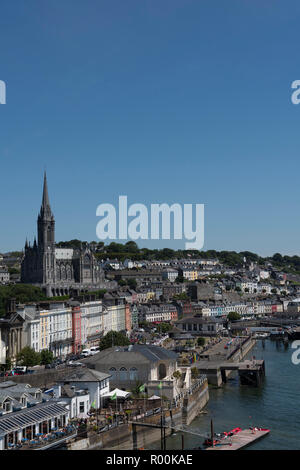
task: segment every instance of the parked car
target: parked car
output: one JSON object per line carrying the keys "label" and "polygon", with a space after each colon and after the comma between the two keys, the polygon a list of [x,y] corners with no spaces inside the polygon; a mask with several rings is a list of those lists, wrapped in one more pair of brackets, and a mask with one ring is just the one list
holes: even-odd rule
{"label": "parked car", "polygon": [[92,355],[93,355],[93,354],[90,349],[83,349],[81,355],[84,357],[88,357]]}
{"label": "parked car", "polygon": [[56,368],[56,364],[54,361],[53,363],[47,364],[45,365],[45,369],[51,369]]}

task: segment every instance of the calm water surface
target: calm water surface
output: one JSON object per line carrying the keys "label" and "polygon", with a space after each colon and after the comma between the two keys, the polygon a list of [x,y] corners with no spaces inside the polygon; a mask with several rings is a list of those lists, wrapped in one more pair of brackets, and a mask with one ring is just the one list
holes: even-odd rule
{"label": "calm water surface", "polygon": [[[257,359],[265,359],[266,375],[263,384],[259,389],[240,385],[237,373],[220,389],[210,388],[210,399],[205,409],[208,413],[199,416],[191,424],[188,429],[195,433],[206,435],[210,429],[210,420],[213,419],[215,432],[226,431],[238,426],[245,428],[253,425],[271,428],[270,434],[266,437],[248,447],[249,450],[253,449],[278,450],[282,449],[295,450],[300,450],[300,365],[294,365],[291,360],[292,353],[296,350],[291,348],[291,343],[287,346],[278,341],[265,340],[259,341],[248,356],[249,359],[253,354]],[[185,448],[193,448],[202,444],[204,438],[184,433]],[[167,449],[181,449],[181,432],[167,439]],[[156,449],[160,449],[160,443],[156,443],[150,447]]]}

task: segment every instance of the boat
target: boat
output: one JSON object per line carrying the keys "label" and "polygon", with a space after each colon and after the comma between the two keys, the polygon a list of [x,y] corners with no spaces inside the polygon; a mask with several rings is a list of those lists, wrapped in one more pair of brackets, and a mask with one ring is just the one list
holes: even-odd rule
{"label": "boat", "polygon": [[207,441],[207,443],[212,445],[206,445],[204,450],[216,450],[214,451],[223,450],[238,450],[246,447],[252,444],[256,441],[268,435],[271,430],[261,427],[250,427],[246,429],[237,429],[233,430],[224,436],[220,438],[214,435],[213,443],[209,438]]}
{"label": "boat", "polygon": [[203,445],[209,447],[213,445],[215,446],[216,445],[223,443],[224,440],[234,435],[243,430],[239,427],[237,427],[228,432],[218,433],[214,433],[214,436],[215,438],[212,445],[212,440],[211,438],[207,438],[204,442]]}
{"label": "boat", "polygon": [[269,337],[270,335],[270,333],[256,333],[255,338],[256,339],[265,339]]}

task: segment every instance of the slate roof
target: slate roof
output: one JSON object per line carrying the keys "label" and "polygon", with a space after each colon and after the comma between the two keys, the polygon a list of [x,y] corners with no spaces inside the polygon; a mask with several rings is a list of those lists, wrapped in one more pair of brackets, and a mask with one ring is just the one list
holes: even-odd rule
{"label": "slate roof", "polygon": [[136,344],[134,345],[127,346],[125,347],[121,346],[117,346],[110,348],[104,350],[99,353],[93,357],[86,359],[87,365],[92,367],[95,363],[101,364],[103,360],[108,361],[109,359],[113,365],[115,360],[121,360],[128,363],[133,362],[137,360],[140,362],[150,362],[154,363],[163,360],[177,360],[177,354],[172,351],[163,348],[158,346],[152,345],[144,345]]}
{"label": "slate roof", "polygon": [[59,381],[60,383],[63,382],[90,382],[101,381],[107,378],[111,377],[111,375],[101,372],[95,370],[87,369],[82,370],[81,368],[81,370],[77,370],[68,376],[67,376]]}
{"label": "slate roof", "polygon": [[0,417],[0,434],[6,434],[15,431],[17,431],[25,427],[53,418],[62,414],[68,413],[68,410],[63,406],[56,403],[50,402],[37,405],[30,408],[23,409],[19,411],[8,413]]}

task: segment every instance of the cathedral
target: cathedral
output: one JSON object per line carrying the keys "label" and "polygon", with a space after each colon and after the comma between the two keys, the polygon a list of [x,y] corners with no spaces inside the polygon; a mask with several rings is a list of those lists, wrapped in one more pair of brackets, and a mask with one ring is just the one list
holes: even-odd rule
{"label": "cathedral", "polygon": [[98,289],[104,287],[104,275],[92,250],[89,246],[85,246],[80,249],[66,248],[62,248],[56,247],[55,240],[55,220],[50,206],[46,173],[45,172],[42,203],[37,222],[37,230],[38,240],[35,239],[32,246],[26,240],[24,256],[22,261],[21,272],[21,282],[39,285],[49,297],[69,294],[74,291],[78,293],[84,291]]}

